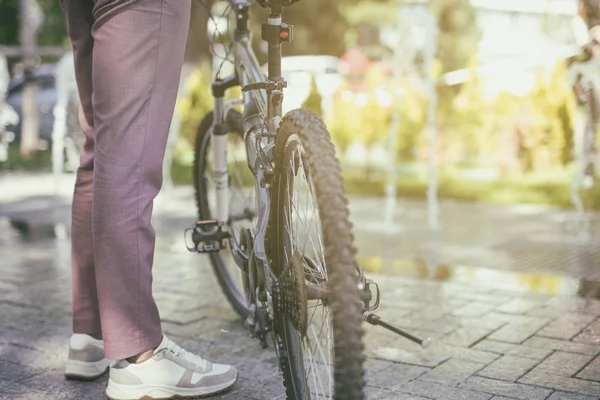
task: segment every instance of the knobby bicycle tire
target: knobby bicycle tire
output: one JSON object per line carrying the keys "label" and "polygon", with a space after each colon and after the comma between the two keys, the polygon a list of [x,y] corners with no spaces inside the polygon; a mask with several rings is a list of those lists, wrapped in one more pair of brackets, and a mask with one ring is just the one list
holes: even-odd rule
{"label": "knobby bicycle tire", "polygon": [[[307,179],[312,181],[320,221],[329,295],[327,305],[332,316],[333,334],[333,398],[337,400],[362,400],[364,396],[364,348],[362,340],[363,332],[361,324],[362,305],[360,301],[355,263],[356,252],[349,215],[347,199],[339,163],[335,155],[335,149],[327,129],[318,116],[308,110],[295,110],[288,113],[281,122],[275,141],[275,174],[271,195],[271,209],[269,242],[274,272],[280,274],[286,260],[286,234],[284,225],[287,196],[286,190],[292,169],[288,166],[289,146],[302,146],[302,157],[308,171]],[[281,367],[288,400],[304,400],[310,398],[302,377],[297,376],[299,371],[305,371],[304,367],[293,367],[304,364],[298,351],[298,344],[301,339],[300,332],[285,328],[289,325],[288,316],[275,312],[274,323],[276,334],[283,343],[284,351]]]}

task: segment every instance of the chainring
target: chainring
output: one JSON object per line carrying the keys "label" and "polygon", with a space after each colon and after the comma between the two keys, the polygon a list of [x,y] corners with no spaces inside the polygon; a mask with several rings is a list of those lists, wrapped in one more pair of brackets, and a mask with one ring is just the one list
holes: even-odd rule
{"label": "chainring", "polygon": [[306,335],[308,326],[307,295],[305,275],[303,258],[299,253],[295,253],[278,278],[278,286],[277,297],[275,300],[277,310],[285,315],[294,327],[302,336]]}

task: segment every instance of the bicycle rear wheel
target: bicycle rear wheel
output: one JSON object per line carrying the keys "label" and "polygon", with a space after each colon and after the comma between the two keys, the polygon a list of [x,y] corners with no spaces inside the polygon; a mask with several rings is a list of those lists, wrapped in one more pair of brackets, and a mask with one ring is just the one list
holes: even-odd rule
{"label": "bicycle rear wheel", "polygon": [[276,338],[281,344],[280,358],[287,398],[300,400],[315,399],[358,400],[364,398],[363,353],[361,318],[362,305],[360,301],[355,263],[355,250],[341,171],[330,136],[321,120],[314,113],[304,110],[294,110],[283,118],[276,138],[275,153],[275,177],[271,193],[272,197],[270,244],[273,268],[279,279],[279,289],[275,299],[274,325]]}

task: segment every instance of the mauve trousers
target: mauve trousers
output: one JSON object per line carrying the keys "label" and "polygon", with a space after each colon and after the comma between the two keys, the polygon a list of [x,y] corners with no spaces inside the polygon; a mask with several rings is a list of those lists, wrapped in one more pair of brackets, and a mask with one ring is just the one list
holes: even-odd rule
{"label": "mauve trousers", "polygon": [[151,222],[152,204],[162,185],[162,165],[168,133],[175,105],[190,17],[190,0],[61,0],[74,52],[76,76],[81,101],[80,119],[86,138],[80,166],[77,172],[72,209],[72,279],[73,329],[75,333],[102,334],[107,358],[124,359],[156,347],[162,339],[159,313],[152,294],[152,270],[155,236]]}

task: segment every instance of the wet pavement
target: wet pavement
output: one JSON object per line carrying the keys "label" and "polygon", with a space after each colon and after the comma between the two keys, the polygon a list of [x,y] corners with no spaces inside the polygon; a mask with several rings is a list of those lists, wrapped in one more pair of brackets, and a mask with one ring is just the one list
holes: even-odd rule
{"label": "wet pavement", "polygon": [[[462,399],[585,400],[600,399],[600,291],[600,258],[597,215],[590,215],[591,238],[583,240],[577,236],[573,213],[550,208],[528,206],[508,207],[459,203],[442,203],[441,231],[432,233],[427,230],[424,205],[416,201],[401,201],[396,218],[400,229],[395,234],[386,234],[381,199],[353,198],[351,204],[361,262],[379,284],[382,292],[380,316],[419,335],[437,338],[435,346],[425,350],[378,327],[366,327],[367,391],[370,399]],[[70,298],[68,210],[69,176],[61,183],[58,198],[52,198],[53,183],[50,176],[0,177],[0,399],[102,399],[106,377],[96,382],[74,383],[62,378],[69,334]],[[241,377],[233,389],[215,399],[282,399],[281,379],[272,347],[264,350],[250,337],[221,294],[206,258],[186,252],[183,242],[183,229],[195,219],[190,188],[180,188],[158,203],[155,224],[158,235],[155,268],[154,291],[161,313],[165,332],[186,347],[209,358],[238,365]]]}

